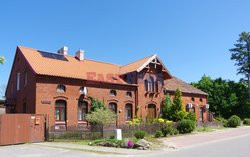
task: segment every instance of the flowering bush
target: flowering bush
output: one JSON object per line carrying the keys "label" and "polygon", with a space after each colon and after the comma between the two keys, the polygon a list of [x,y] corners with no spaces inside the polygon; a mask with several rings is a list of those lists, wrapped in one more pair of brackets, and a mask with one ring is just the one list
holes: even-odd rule
{"label": "flowering bush", "polygon": [[134,144],[133,141],[132,141],[129,139],[127,144],[128,148],[133,148]]}
{"label": "flowering bush", "polygon": [[164,123],[165,120],[161,118],[157,118],[159,119],[154,119],[154,121],[152,122],[157,123]]}
{"label": "flowering bush", "polygon": [[129,121],[129,125],[140,125],[141,123],[141,119],[137,118],[133,118],[135,119],[132,119],[132,121]]}

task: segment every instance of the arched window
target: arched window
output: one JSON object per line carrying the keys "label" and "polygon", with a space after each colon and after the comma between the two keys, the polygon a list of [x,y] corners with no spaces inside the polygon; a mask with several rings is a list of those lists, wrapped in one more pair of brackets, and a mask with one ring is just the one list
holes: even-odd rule
{"label": "arched window", "polygon": [[110,96],[116,96],[117,95],[115,90],[110,90]]}
{"label": "arched window", "polygon": [[61,93],[65,93],[66,91],[66,87],[65,86],[60,84],[59,86],[58,84],[56,91],[57,89],[57,92]]}
{"label": "arched window", "polygon": [[109,109],[115,113],[117,113],[117,104],[115,103],[109,103]]}
{"label": "arched window", "polygon": [[158,92],[158,81],[155,81],[155,92]]}
{"label": "arched window", "polygon": [[203,100],[204,99],[200,98],[200,102],[203,102]]}
{"label": "arched window", "polygon": [[62,100],[57,100],[55,104],[55,120],[58,121],[66,121],[66,101]]}
{"label": "arched window", "polygon": [[86,115],[88,112],[88,103],[84,101],[79,101],[78,106],[78,121],[85,121],[86,119]]}
{"label": "arched window", "polygon": [[148,80],[144,80],[145,91],[148,91]]}
{"label": "arched window", "polygon": [[154,78],[152,77],[150,77],[150,79],[148,83],[148,90],[149,92],[153,92],[154,90]]}
{"label": "arched window", "polygon": [[125,120],[128,121],[132,119],[132,104],[126,104],[125,107]]}
{"label": "arched window", "polygon": [[132,93],[131,92],[127,92],[126,95],[128,97],[132,97]]}

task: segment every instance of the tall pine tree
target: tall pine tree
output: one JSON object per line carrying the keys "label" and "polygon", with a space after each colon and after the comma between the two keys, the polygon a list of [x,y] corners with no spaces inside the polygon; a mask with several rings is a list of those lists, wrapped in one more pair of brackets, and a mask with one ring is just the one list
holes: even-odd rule
{"label": "tall pine tree", "polygon": [[238,66],[238,74],[243,74],[247,80],[248,82],[248,97],[250,100],[250,32],[242,32],[239,36],[239,40],[238,38],[236,45],[235,43],[235,48],[230,49],[231,55],[231,59],[236,61],[236,64],[234,65]]}

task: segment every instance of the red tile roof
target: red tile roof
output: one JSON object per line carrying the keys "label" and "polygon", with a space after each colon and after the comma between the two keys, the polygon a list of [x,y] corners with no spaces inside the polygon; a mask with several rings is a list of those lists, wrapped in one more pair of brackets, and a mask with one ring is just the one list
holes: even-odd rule
{"label": "red tile roof", "polygon": [[[88,59],[84,59],[82,62],[75,57],[66,55],[64,57],[68,60],[66,61],[44,57],[40,54],[40,50],[24,47],[19,45],[18,48],[24,56],[32,68],[37,74],[44,75],[61,77],[78,79],[98,81],[108,82],[117,84],[130,85],[123,80],[119,76],[126,73],[136,71],[140,68],[153,57],[157,55],[152,55],[126,65],[122,66],[117,65]],[[165,81],[165,89],[174,91],[179,87],[183,92],[190,93],[194,93],[207,95],[207,94],[180,80],[174,77]],[[167,69],[166,69],[168,74],[172,77]]]}
{"label": "red tile roof", "polygon": [[173,92],[175,92],[178,87],[183,93],[201,94],[199,95],[208,95],[208,94],[200,90],[185,82],[175,77],[171,77],[173,78],[164,81],[164,86],[165,90]]}

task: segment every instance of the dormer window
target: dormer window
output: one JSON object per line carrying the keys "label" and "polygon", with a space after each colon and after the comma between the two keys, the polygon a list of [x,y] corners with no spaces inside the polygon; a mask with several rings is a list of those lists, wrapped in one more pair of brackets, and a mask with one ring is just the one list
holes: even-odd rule
{"label": "dormer window", "polygon": [[127,92],[126,95],[128,97],[132,97],[132,93],[131,92]]}
{"label": "dormer window", "polygon": [[56,91],[60,93],[65,93],[66,91],[66,87],[63,85],[58,85]]}
{"label": "dormer window", "polygon": [[117,94],[115,90],[110,90],[110,91],[109,95],[112,96],[116,96]]}

